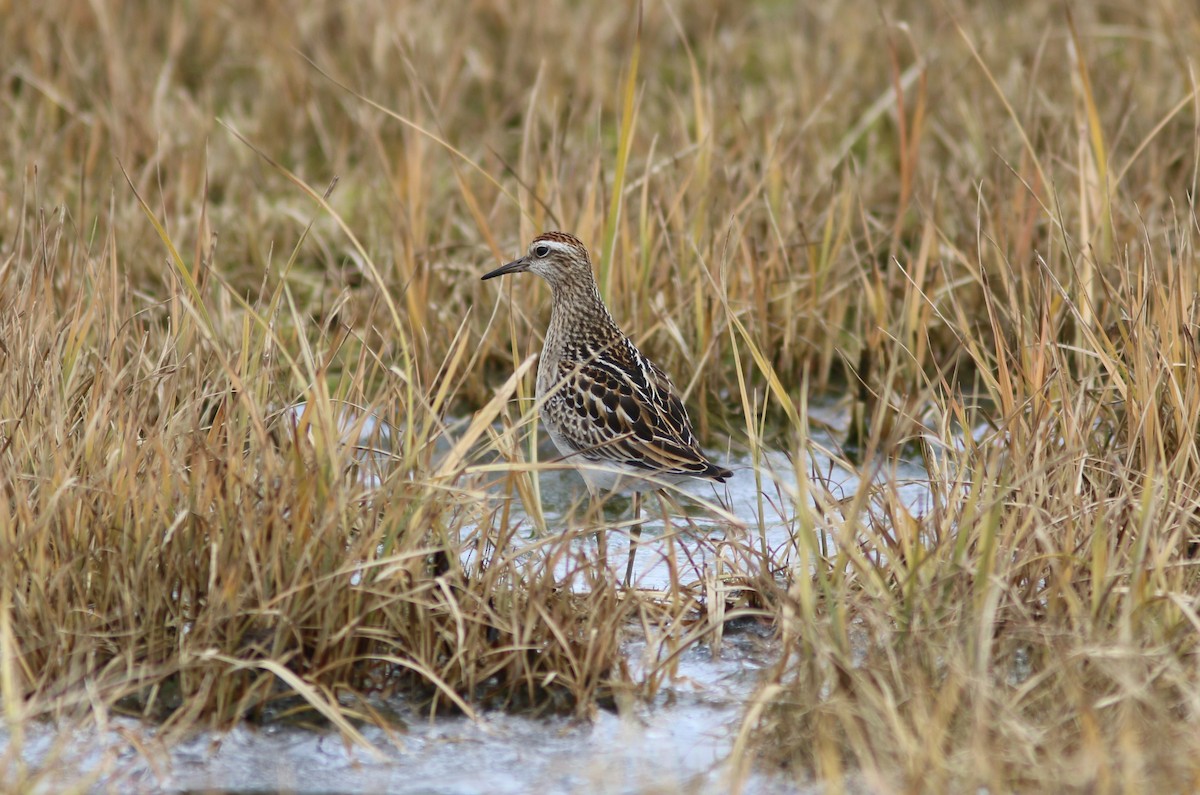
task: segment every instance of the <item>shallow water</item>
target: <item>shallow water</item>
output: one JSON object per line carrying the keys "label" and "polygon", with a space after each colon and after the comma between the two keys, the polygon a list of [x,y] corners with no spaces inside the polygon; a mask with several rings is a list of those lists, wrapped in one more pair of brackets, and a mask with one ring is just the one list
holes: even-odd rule
{"label": "shallow water", "polygon": [[[754,686],[758,672],[778,653],[767,629],[747,623],[728,632],[720,656],[715,660],[704,645],[683,653],[676,676],[661,689],[652,704],[631,707],[622,715],[602,710],[592,722],[562,718],[543,719],[484,712],[478,721],[456,716],[428,720],[397,698],[390,703],[407,728],[391,735],[375,727],[362,730],[379,754],[346,745],[337,735],[278,725],[263,728],[241,727],[222,735],[203,734],[169,749],[157,742],[155,729],[126,718],[109,721],[108,729],[57,733],[47,725],[27,726],[23,757],[31,765],[51,764],[63,774],[42,790],[53,793],[94,775],[93,790],[127,793],[200,792],[393,793],[400,795],[677,792],[720,793],[731,791],[725,760],[737,731],[743,705]],[[798,791],[784,780],[756,772],[746,782],[746,793],[781,793]],[[640,660],[645,646],[635,641],[628,646],[630,660]]]}
{"label": "shallow water", "polygon": [[[675,507],[668,508],[666,522],[659,503],[651,494],[644,498],[642,530],[635,559],[633,586],[658,591],[669,588],[672,559],[680,581],[686,586],[728,572],[756,572],[762,564],[764,549],[775,572],[789,568],[795,555],[796,506],[799,502],[797,472],[786,454],[769,451],[757,465],[748,460],[731,460],[711,451],[712,457],[727,464],[735,474],[723,484],[695,482],[682,486],[673,499],[688,515],[680,518]],[[543,509],[551,532],[565,510],[587,504],[588,494],[582,478],[572,470],[556,469],[539,474]],[[900,461],[878,478],[891,478],[897,485],[896,491],[911,510],[922,513],[929,501],[926,472],[915,462]],[[816,475],[836,500],[855,495],[862,485],[859,476],[810,451],[805,457],[806,472]],[[607,565],[615,583],[624,580],[630,540],[628,531],[606,532]],[[631,500],[617,498],[606,509],[605,523],[632,521]],[[597,542],[593,534],[582,534],[574,544],[597,564]],[[834,449],[837,443],[824,432],[813,432],[813,449]],[[826,409],[820,416],[822,424],[836,426],[846,421],[834,409]],[[712,514],[702,503],[715,504],[736,518],[740,526]],[[838,540],[827,535],[820,540],[824,549],[835,549]],[[553,453],[548,447],[545,451],[548,461]]]}
{"label": "shallow water", "polygon": [[[204,733],[168,749],[153,726],[117,718],[87,730],[59,731],[45,724],[25,726],[19,754],[27,766],[53,772],[40,792],[59,792],[74,784],[95,792],[200,792],[397,793],[401,795],[465,795],[469,793],[636,793],[659,792],[722,793],[730,791],[728,758],[747,702],[761,670],[780,653],[767,627],[745,620],[727,628],[717,657],[704,644],[688,649],[651,704],[624,705],[617,712],[601,711],[590,721],[484,712],[477,722],[458,716],[429,719],[399,697],[378,706],[398,717],[405,730],[391,733],[371,727],[361,729],[377,752],[348,746],[338,735],[276,724],[260,727],[242,726],[224,734]],[[785,454],[770,454],[756,468],[747,461],[728,462],[736,473],[719,491],[702,483],[689,489],[698,499],[721,503],[741,524],[720,520],[679,497],[691,521],[671,514],[669,530],[655,501],[649,500],[635,576],[636,587],[664,590],[671,581],[668,557],[673,554],[679,582],[687,585],[732,569],[746,571],[762,564],[764,548],[774,569],[790,566],[796,475]],[[540,489],[549,526],[588,498],[581,477],[572,471],[541,473]],[[826,460],[809,458],[804,465],[819,473],[836,498],[849,496],[862,486],[857,477]],[[888,476],[912,483],[901,488],[905,502],[918,511],[928,496],[919,466],[902,464]],[[804,792],[782,778],[756,770],[745,783],[745,793]],[[615,581],[624,578],[628,533],[607,533],[608,565]],[[636,677],[644,665],[647,643],[632,630],[625,654]],[[582,533],[572,543],[591,558],[597,553],[594,534]],[[606,515],[606,522],[630,518],[617,506]],[[0,752],[9,753],[12,736],[0,731]],[[532,543],[532,522],[514,544]],[[838,425],[839,416],[827,411],[826,424]],[[817,445],[831,442],[814,433]]]}

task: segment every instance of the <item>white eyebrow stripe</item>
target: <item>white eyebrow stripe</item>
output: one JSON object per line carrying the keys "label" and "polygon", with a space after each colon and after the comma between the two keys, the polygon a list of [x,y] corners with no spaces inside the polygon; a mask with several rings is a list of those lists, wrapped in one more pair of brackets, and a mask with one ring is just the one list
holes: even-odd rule
{"label": "white eyebrow stripe", "polygon": [[553,250],[565,253],[571,253],[572,249],[569,245],[555,241],[547,240],[536,242],[533,247],[536,251],[537,247],[545,246]]}

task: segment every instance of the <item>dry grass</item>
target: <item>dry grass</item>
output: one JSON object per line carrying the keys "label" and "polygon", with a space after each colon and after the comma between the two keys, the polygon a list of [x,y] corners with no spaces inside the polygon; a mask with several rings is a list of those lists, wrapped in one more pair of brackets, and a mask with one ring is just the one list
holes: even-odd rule
{"label": "dry grass", "polygon": [[[493,703],[579,710],[655,687],[661,672],[633,682],[618,662],[620,638],[635,617],[680,643],[711,641],[724,615],[714,600],[622,598],[565,539],[550,535],[529,555],[508,552],[518,527],[497,484],[541,524],[529,370],[547,295],[536,283],[498,293],[476,277],[547,227],[575,231],[599,253],[602,288],[636,340],[682,382],[703,437],[755,457],[770,448],[807,452],[806,395],[848,386],[857,399],[851,454],[864,475],[885,472],[897,454],[924,451],[934,497],[914,514],[886,478],[851,500],[835,499],[812,472],[786,485],[797,510],[794,546],[765,553],[787,576],[754,584],[787,649],[748,711],[737,759],[781,761],[838,789],[854,776],[875,791],[1191,790],[1197,779],[1196,565],[1200,407],[1195,321],[1200,13],[1184,0],[1019,8],[989,3],[647,4],[639,30],[632,5],[310,3],[0,3],[4,158],[0,168],[0,676],[9,727],[33,716],[138,711],[181,730],[305,704],[354,737],[356,719],[378,720],[363,693],[413,687],[441,708]],[[395,430],[383,485],[364,483],[360,452],[335,442],[344,405],[385,418]],[[301,428],[286,419],[297,400],[311,407]]]}

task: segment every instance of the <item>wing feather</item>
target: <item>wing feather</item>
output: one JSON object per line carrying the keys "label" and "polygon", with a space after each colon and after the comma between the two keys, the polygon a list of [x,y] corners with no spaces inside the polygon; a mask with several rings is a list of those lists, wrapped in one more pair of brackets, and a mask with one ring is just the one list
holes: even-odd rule
{"label": "wing feather", "polygon": [[560,419],[559,430],[585,458],[595,461],[608,461],[667,475],[684,475],[722,480],[731,473],[708,460],[697,442],[686,410],[669,378],[625,338],[598,350],[589,347],[559,359],[557,375],[558,387],[548,398],[549,407]]}

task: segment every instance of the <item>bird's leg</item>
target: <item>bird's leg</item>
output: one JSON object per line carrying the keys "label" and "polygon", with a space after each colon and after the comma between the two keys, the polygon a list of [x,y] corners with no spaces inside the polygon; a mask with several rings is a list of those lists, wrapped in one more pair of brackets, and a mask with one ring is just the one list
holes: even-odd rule
{"label": "bird's leg", "polygon": [[608,567],[607,548],[607,539],[603,519],[603,500],[596,492],[589,489],[591,499],[590,506],[591,520],[595,521],[597,529],[595,533],[596,539],[598,558],[600,569],[606,580],[610,575]]}
{"label": "bird's leg", "polygon": [[606,531],[600,528],[596,533],[598,557],[600,568],[606,578],[610,576],[608,566]]}
{"label": "bird's leg", "polygon": [[638,542],[642,529],[640,520],[641,508],[641,492],[634,491],[632,496],[633,518],[634,522],[630,530],[630,544],[628,560],[624,583],[624,588],[630,588]]}
{"label": "bird's leg", "polygon": [[672,603],[678,602],[679,594],[679,578],[678,563],[675,552],[674,539],[674,529],[671,524],[669,517],[667,505],[669,498],[664,490],[660,489],[655,492],[662,515],[664,526],[664,534],[667,544],[666,554],[667,558],[669,585]]}

